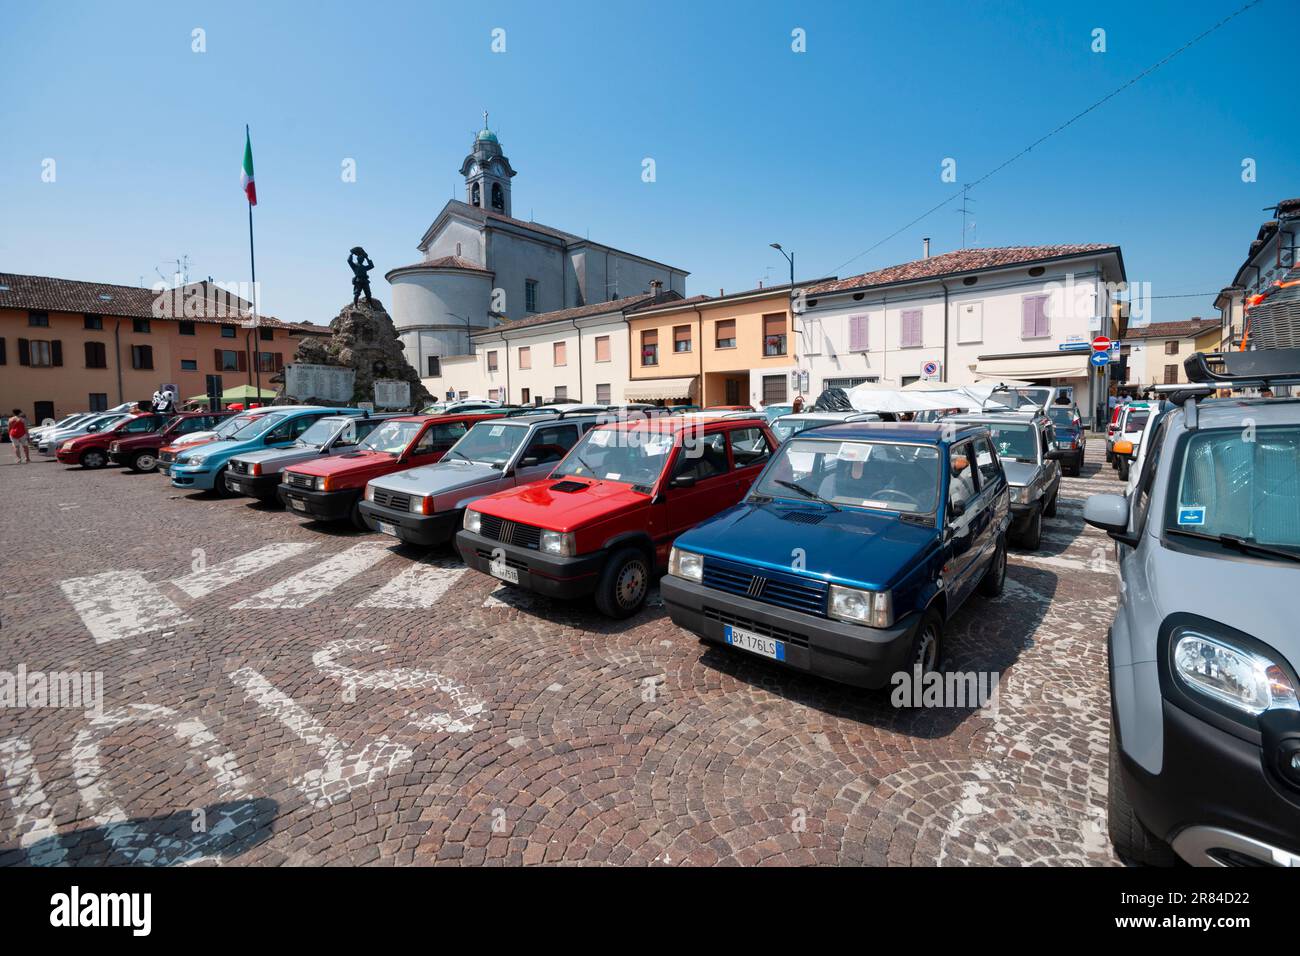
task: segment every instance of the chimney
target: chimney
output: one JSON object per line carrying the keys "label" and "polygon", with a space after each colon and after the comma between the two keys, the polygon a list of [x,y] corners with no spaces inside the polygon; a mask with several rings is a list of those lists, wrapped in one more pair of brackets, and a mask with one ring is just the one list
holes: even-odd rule
{"label": "chimney", "polygon": [[650,291],[652,296],[657,300],[662,294],[662,288],[663,284],[661,280],[651,280],[650,285]]}
{"label": "chimney", "polygon": [[926,259],[930,258],[930,237],[923,237],[923,259]]}

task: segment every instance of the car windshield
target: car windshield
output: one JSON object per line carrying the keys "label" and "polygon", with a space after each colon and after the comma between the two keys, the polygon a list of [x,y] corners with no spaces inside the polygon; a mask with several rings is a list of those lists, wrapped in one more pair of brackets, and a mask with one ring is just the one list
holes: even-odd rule
{"label": "car windshield", "polygon": [[1049,401],[1052,394],[1052,389],[1048,387],[1016,388],[1015,393],[1020,398],[1019,407],[1032,406],[1045,406]]}
{"label": "car windshield", "polygon": [[1071,428],[1077,427],[1074,411],[1070,406],[1052,406],[1049,410],[1048,415],[1056,426]]}
{"label": "car windshield", "polygon": [[358,450],[365,451],[382,452],[396,457],[403,452],[421,429],[423,423],[414,421],[404,421],[395,420],[386,422],[368,435],[358,446]]}
{"label": "car windshield", "polygon": [[939,482],[939,453],[933,446],[860,440],[842,441],[804,437],[784,443],[752,491],[754,495],[772,498],[822,500],[835,505],[921,514],[933,513],[937,506]]}
{"label": "car windshield", "polygon": [[806,429],[826,422],[813,419],[803,419],[781,418],[772,424],[772,430],[780,442],[784,442],[794,435]]}
{"label": "car windshield", "polygon": [[269,431],[287,417],[282,414],[268,414],[254,418],[231,436],[235,440],[245,440],[257,437]]}
{"label": "car windshield", "polygon": [[1037,463],[1037,431],[1033,426],[1026,424],[991,423],[986,423],[990,430],[996,451],[1001,458],[1033,463]]}
{"label": "car windshield", "polygon": [[494,465],[503,465],[516,451],[528,433],[529,426],[525,424],[510,424],[503,422],[480,422],[469,429],[447,453],[446,460],[466,460]]}
{"label": "car windshield", "polygon": [[674,445],[674,433],[645,428],[606,428],[592,429],[584,436],[555,470],[552,477],[571,476],[627,483],[635,486],[650,487],[657,481],[671,455]]}
{"label": "car windshield", "polygon": [[259,416],[243,415],[230,417],[222,422],[213,429],[214,434],[221,438],[230,437],[239,431],[254,420]]}
{"label": "car windshield", "polygon": [[1130,411],[1126,417],[1123,430],[1126,432],[1138,432],[1143,431],[1149,419],[1150,414],[1147,409],[1135,409]]}
{"label": "car windshield", "polygon": [[1174,464],[1171,500],[1166,522],[1167,530],[1217,538],[1224,534],[1248,542],[1282,549],[1300,556],[1300,426],[1260,427],[1256,430],[1228,429],[1195,432],[1186,443],[1181,463]]}
{"label": "car windshield", "polygon": [[306,429],[295,442],[295,446],[319,448],[324,445],[341,427],[352,423],[352,416],[346,417],[330,417],[319,419]]}

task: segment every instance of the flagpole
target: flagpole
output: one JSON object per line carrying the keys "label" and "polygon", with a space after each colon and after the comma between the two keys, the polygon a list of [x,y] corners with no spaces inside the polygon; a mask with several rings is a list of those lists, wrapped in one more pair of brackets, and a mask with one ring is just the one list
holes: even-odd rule
{"label": "flagpole", "polygon": [[[252,285],[253,327],[250,336],[255,332],[259,335],[259,339],[255,341],[251,357],[256,378],[257,402],[261,403],[260,370],[260,331],[258,313],[253,224],[253,205],[250,200],[248,204],[249,224],[250,266]],[[249,128],[246,123],[246,140],[251,140]]]}

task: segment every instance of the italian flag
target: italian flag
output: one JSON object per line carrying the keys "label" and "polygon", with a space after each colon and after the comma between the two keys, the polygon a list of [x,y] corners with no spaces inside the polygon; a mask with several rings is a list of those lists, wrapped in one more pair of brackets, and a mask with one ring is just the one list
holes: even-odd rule
{"label": "italian flag", "polygon": [[256,190],[254,179],[254,170],[251,146],[251,140],[246,126],[246,141],[241,174],[241,185],[246,195],[249,204],[255,206],[257,202]]}

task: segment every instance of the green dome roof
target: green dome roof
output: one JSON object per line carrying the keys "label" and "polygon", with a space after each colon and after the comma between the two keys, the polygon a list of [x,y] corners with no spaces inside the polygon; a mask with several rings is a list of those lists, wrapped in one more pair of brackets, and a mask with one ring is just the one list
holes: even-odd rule
{"label": "green dome roof", "polygon": [[485,128],[477,134],[477,141],[483,141],[498,142],[497,137],[495,133],[490,130]]}

